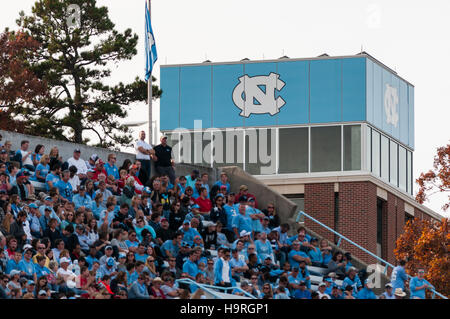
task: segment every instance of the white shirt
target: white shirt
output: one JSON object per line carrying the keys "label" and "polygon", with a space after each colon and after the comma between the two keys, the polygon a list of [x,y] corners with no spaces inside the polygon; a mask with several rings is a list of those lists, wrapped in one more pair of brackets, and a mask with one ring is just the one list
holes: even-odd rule
{"label": "white shirt", "polygon": [[67,268],[67,270],[62,269],[64,268],[59,268],[57,272],[57,276],[60,275],[67,281],[72,280],[70,281],[74,281],[76,278],[76,274]]}
{"label": "white shirt", "polygon": [[146,154],[140,152],[138,148],[141,147],[145,149],[146,150],[151,150],[152,148],[152,146],[144,141],[142,140],[138,140],[136,143],[135,150],[136,148],[136,159],[141,160],[150,160],[150,155]]}
{"label": "white shirt", "polygon": [[69,167],[73,165],[73,166],[77,167],[77,173],[75,174],[86,174],[87,172],[87,167],[85,161],[80,158],[77,160],[76,160],[72,157],[68,159],[68,161]]}
{"label": "white shirt", "polygon": [[73,191],[75,191],[79,188],[78,187],[81,183],[79,178],[78,175],[74,175],[74,177],[69,179],[69,183],[71,184]]}
{"label": "white shirt", "polygon": [[222,258],[221,258],[223,263],[222,272],[222,281],[226,283],[230,283],[231,281],[229,275],[230,266],[229,265],[229,261],[227,261]]}
{"label": "white shirt", "polygon": [[32,240],[33,239],[31,233],[30,228],[30,224],[27,218],[24,223],[23,229],[26,235],[28,240]]}
{"label": "white shirt", "polygon": [[[33,162],[31,158],[32,157],[31,154],[24,160],[22,160],[22,163],[24,165],[30,165],[34,166]],[[26,151],[20,150],[22,157],[22,159],[28,154],[28,151]]]}

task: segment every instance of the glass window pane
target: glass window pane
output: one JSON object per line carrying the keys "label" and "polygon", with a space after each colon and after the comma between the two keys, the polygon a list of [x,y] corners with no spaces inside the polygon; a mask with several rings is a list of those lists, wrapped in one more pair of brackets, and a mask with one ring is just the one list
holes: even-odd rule
{"label": "glass window pane", "polygon": [[371,149],[372,147],[371,142],[372,134],[371,130],[373,130],[368,126],[367,125],[366,134],[366,159],[367,171],[371,171]]}
{"label": "glass window pane", "polygon": [[412,195],[413,193],[413,189],[412,170],[412,152],[408,151],[407,152],[407,184],[408,190],[407,188],[408,193]]}
{"label": "glass window pane", "polygon": [[308,173],[308,128],[279,128],[279,173]]}
{"label": "glass window pane", "polygon": [[376,176],[380,176],[380,133],[374,130],[372,130],[372,171]]}
{"label": "glass window pane", "polygon": [[353,125],[351,126],[344,126],[344,170],[348,171],[351,170],[361,170],[361,125]]}
{"label": "glass window pane", "polygon": [[341,126],[331,126],[329,127],[315,127],[311,128],[311,171],[314,172],[337,171],[341,170]]}
{"label": "glass window pane", "polygon": [[395,142],[391,141],[390,144],[390,182],[395,185],[398,186],[398,146]]}
{"label": "glass window pane", "polygon": [[406,187],[407,183],[407,166],[406,149],[400,146],[399,147],[399,186],[402,190],[407,191]]}
{"label": "glass window pane", "polygon": [[243,148],[243,130],[222,130],[213,132],[213,158],[215,167],[236,166],[243,168],[244,155]]}
{"label": "glass window pane", "polygon": [[384,180],[389,181],[389,139],[381,134],[381,178],[386,179]]}
{"label": "glass window pane", "polygon": [[253,175],[261,175],[276,174],[276,129],[256,129],[250,128],[245,130],[245,171]]}

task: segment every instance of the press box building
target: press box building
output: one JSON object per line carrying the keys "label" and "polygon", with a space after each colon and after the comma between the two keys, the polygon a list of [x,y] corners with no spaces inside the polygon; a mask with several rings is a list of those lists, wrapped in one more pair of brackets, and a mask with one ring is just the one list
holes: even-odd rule
{"label": "press box building", "polygon": [[[292,59],[285,57],[276,60],[227,62],[161,66],[161,86],[162,90],[160,123],[161,131],[168,135],[178,161],[215,166],[238,166],[297,203],[302,210],[389,262],[394,262],[393,250],[396,238],[401,234],[405,221],[415,216],[427,219],[441,219],[433,211],[415,202],[413,198],[414,108],[414,86],[388,67],[363,51],[355,56],[332,57],[325,55],[314,58]],[[306,220],[307,227],[334,241],[334,236]]]}

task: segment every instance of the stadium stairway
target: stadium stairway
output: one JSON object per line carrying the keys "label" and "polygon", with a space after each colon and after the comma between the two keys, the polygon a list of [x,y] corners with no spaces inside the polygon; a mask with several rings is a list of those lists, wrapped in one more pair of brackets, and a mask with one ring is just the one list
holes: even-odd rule
{"label": "stadium stairway", "polygon": [[[281,194],[275,191],[257,179],[240,168],[235,166],[219,168],[223,171],[227,173],[231,187],[231,191],[238,193],[240,185],[246,184],[250,192],[257,198],[259,207],[265,207],[271,202],[275,204],[281,223],[287,223],[291,226],[289,235],[296,235],[295,231],[300,225],[304,227],[308,234],[321,240],[323,237],[305,226],[303,220],[306,218],[335,235],[339,239],[336,244],[328,240],[334,251],[339,251],[344,254],[348,252],[340,247],[341,243],[344,241],[354,248],[365,253],[369,259],[376,260],[377,264],[380,268],[376,270],[368,268],[368,264],[352,254],[352,265],[360,270],[376,271],[378,276],[378,285],[373,290],[376,295],[382,294],[385,284],[391,281],[388,275],[390,270],[394,269],[394,266],[371,252],[315,219],[303,211],[299,211],[297,205]],[[317,290],[318,285],[328,270],[323,268],[308,266],[311,276],[311,285],[313,290]],[[446,300],[447,298],[435,290],[431,290],[433,299],[437,296]],[[407,276],[411,279],[411,276]]]}
{"label": "stadium stairway", "polygon": [[[277,214],[279,215],[281,223],[287,223],[291,226],[289,235],[292,236],[296,234],[296,229],[300,226],[304,226],[308,234],[321,240],[323,237],[307,227],[300,221],[298,209],[296,204],[281,194],[266,185],[240,168],[235,166],[221,167],[220,170],[226,172],[229,177],[231,187],[231,191],[238,193],[240,185],[247,185],[249,192],[256,196],[259,207],[266,207],[268,203],[273,202],[277,208]],[[312,289],[316,290],[318,285],[326,273],[326,268],[313,267],[309,266],[308,269],[312,276]],[[384,273],[380,273],[380,288],[373,289],[376,294],[381,294],[384,290],[384,285],[391,281]],[[352,265],[358,269],[367,269],[368,264],[360,259],[352,255]],[[330,244],[334,251],[339,251],[343,253],[347,252],[331,241]]]}

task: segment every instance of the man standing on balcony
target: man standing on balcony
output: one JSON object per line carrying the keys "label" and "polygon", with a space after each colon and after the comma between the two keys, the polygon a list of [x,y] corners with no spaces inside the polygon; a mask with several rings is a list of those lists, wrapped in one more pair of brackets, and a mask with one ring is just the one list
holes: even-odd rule
{"label": "man standing on balcony", "polygon": [[[146,174],[150,179],[151,176],[151,158],[154,156],[155,152],[150,144],[146,143],[145,140],[146,135],[145,131],[141,131],[139,136],[139,140],[137,140],[136,145],[136,160],[140,161],[144,170],[145,170]],[[145,185],[145,181],[141,181],[144,183]]]}
{"label": "man standing on balcony", "polygon": [[155,168],[157,172],[160,176],[166,174],[168,175],[171,183],[175,185],[175,172],[174,170],[175,162],[172,155],[172,149],[167,143],[167,136],[162,135],[160,139],[161,143],[154,148],[154,154]]}

